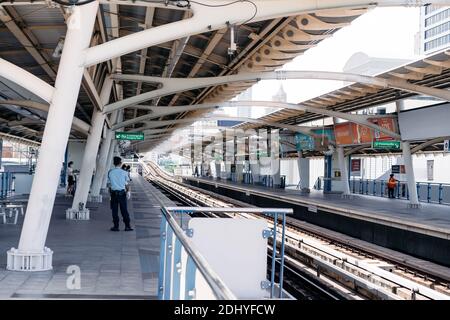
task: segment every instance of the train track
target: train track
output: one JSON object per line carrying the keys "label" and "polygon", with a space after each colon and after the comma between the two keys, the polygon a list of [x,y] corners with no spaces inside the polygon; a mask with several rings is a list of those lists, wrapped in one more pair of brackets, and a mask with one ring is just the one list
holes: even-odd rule
{"label": "train track", "polygon": [[[398,257],[376,249],[364,247],[360,241],[350,242],[346,236],[344,241],[337,233],[307,223],[294,218],[288,217],[286,221],[286,247],[287,287],[297,298],[304,299],[378,299],[401,300],[439,300],[450,299],[450,281],[445,275],[428,272],[411,265],[407,262],[399,261]],[[191,206],[229,207],[250,207],[245,203],[192,186],[187,186],[166,173],[153,163],[147,163],[147,179],[156,186],[180,201]],[[261,219],[261,217],[250,214],[240,214],[238,216],[253,219]],[[227,214],[220,217],[234,218],[239,214]],[[273,225],[273,220],[266,218],[269,226]],[[305,291],[315,293],[308,296]]]}

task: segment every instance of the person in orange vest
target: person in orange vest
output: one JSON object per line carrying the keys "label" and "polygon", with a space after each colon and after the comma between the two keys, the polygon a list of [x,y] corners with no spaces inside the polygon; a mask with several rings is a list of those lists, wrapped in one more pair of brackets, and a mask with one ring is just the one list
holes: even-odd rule
{"label": "person in orange vest", "polygon": [[391,198],[395,198],[394,194],[395,188],[397,184],[397,180],[394,178],[394,174],[390,174],[390,177],[387,184],[388,192],[388,197]]}

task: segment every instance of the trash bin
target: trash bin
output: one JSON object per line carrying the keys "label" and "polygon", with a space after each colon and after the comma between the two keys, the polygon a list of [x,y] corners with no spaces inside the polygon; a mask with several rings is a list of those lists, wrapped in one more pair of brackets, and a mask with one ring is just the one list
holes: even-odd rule
{"label": "trash bin", "polygon": [[286,177],[285,175],[281,175],[280,178],[280,187],[281,189],[285,189],[286,183]]}

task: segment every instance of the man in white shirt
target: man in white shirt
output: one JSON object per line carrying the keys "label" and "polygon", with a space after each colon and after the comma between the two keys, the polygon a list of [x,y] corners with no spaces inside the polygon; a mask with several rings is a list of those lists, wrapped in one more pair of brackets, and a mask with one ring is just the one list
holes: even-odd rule
{"label": "man in white shirt", "polygon": [[130,219],[129,214],[127,208],[127,199],[130,194],[130,188],[128,184],[130,180],[127,172],[121,169],[121,164],[122,162],[120,157],[114,157],[113,161],[115,168],[111,169],[108,173],[108,181],[111,197],[111,205],[113,221],[113,227],[109,230],[114,231],[119,231],[119,218],[118,213],[119,205],[125,227],[124,231],[133,231],[130,225]]}

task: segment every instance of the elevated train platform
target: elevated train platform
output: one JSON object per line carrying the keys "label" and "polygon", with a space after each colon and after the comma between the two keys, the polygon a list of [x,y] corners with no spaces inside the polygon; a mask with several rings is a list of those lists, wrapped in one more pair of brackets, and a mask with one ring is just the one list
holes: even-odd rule
{"label": "elevated train platform", "polygon": [[[174,205],[161,192],[148,183],[140,175],[134,175],[132,185],[132,197],[128,207],[134,228],[134,232],[124,232],[122,223],[119,232],[111,232],[111,211],[105,194],[103,203],[88,203],[91,213],[91,221],[73,221],[65,219],[65,211],[70,205],[73,198],[67,198],[63,195],[58,195],[53,210],[47,245],[54,251],[53,270],[41,272],[15,272],[6,270],[6,255],[1,255],[0,260],[0,299],[147,299],[156,299],[159,265],[160,226],[161,220],[160,205]],[[5,252],[17,243],[24,218],[20,216],[18,225],[0,224],[0,250]],[[73,291],[67,287],[67,268],[72,265],[79,266],[81,273],[81,288]]]}
{"label": "elevated train platform", "polygon": [[243,202],[262,207],[266,206],[277,207],[293,207],[295,218],[369,242],[443,265],[450,266],[450,208],[444,205],[424,204],[418,209],[409,209],[405,200],[378,198],[356,194],[349,199],[344,199],[338,194],[324,194],[320,192],[302,193],[297,190],[276,189],[228,181],[194,177],[183,177],[183,181],[187,184],[217,193]]}

